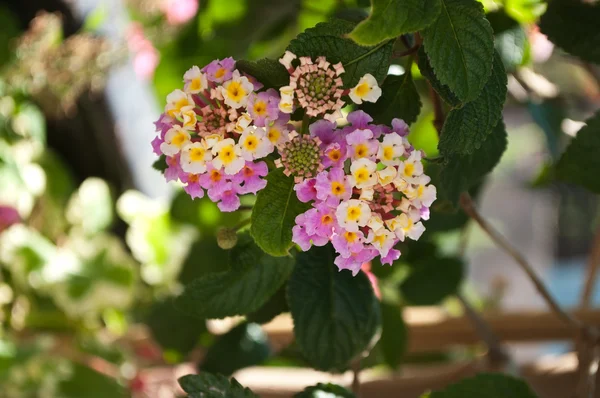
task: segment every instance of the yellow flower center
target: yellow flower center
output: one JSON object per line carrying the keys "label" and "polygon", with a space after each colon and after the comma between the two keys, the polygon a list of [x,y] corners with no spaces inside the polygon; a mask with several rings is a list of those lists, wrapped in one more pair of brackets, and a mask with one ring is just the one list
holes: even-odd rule
{"label": "yellow flower center", "polygon": [[362,183],[367,182],[370,176],[370,174],[367,168],[363,166],[363,168],[358,169],[354,174],[355,179],[358,184]]}
{"label": "yellow flower center", "polygon": [[181,112],[181,109],[189,104],[187,98],[181,98],[173,104],[173,108],[168,111],[168,114],[172,117],[176,117],[177,114]]}
{"label": "yellow flower center", "polygon": [[337,196],[341,195],[345,193],[345,188],[343,184],[339,182],[336,181],[331,184],[331,192],[332,194]]}
{"label": "yellow flower center", "polygon": [[370,90],[368,85],[366,82],[359,85],[355,88],[355,91],[356,95],[362,98],[368,94]]}
{"label": "yellow flower center", "polygon": [[407,232],[412,228],[413,224],[413,223],[412,219],[408,218],[407,221],[407,225],[404,227],[403,228],[404,231]]}
{"label": "yellow flower center", "polygon": [[415,167],[414,164],[408,163],[406,163],[404,169],[404,175],[408,177],[410,177],[413,175]]}
{"label": "yellow flower center", "polygon": [[230,99],[236,102],[238,102],[243,99],[246,94],[246,92],[242,86],[240,82],[234,81],[232,81],[227,88],[227,94]]}
{"label": "yellow flower center", "polygon": [[417,196],[420,197],[423,195],[424,191],[424,185],[419,185],[419,187],[417,189]]}
{"label": "yellow flower center", "polygon": [[394,155],[394,151],[392,146],[385,146],[383,150],[383,156],[384,160],[392,160]]}
{"label": "yellow flower center", "polygon": [[244,144],[244,148],[247,150],[252,152],[255,151],[258,145],[258,140],[256,137],[252,136],[249,136],[245,139]]}
{"label": "yellow flower center", "polygon": [[281,133],[278,129],[274,128],[271,128],[268,133],[268,138],[272,143],[276,143],[279,139],[281,135]]}
{"label": "yellow flower center", "polygon": [[362,158],[366,156],[368,152],[368,148],[366,144],[358,144],[355,148],[355,156],[358,158]]}
{"label": "yellow flower center", "polygon": [[215,73],[215,78],[220,78],[224,76],[226,72],[227,71],[223,68],[219,68]]}
{"label": "yellow flower center", "polygon": [[259,101],[254,104],[254,111],[256,115],[262,116],[266,115],[267,107],[266,103],[263,101]]}
{"label": "yellow flower center", "polygon": [[353,243],[358,237],[358,235],[354,232],[346,231],[343,236],[348,241],[346,242]]}
{"label": "yellow flower center", "polygon": [[186,141],[187,143],[187,138],[186,134],[182,133],[179,133],[173,137],[171,141],[172,144],[178,147],[181,147]]}
{"label": "yellow flower center", "polygon": [[347,219],[350,221],[357,221],[360,217],[362,212],[360,207],[356,206],[350,206],[347,210]]}
{"label": "yellow flower center", "polygon": [[205,149],[201,147],[195,147],[190,150],[190,160],[193,162],[199,162],[203,161],[206,153]]}
{"label": "yellow flower center", "polygon": [[202,86],[201,79],[199,78],[193,78],[190,84],[190,89],[194,91],[198,91],[202,89],[203,88]]}
{"label": "yellow flower center", "polygon": [[250,177],[254,175],[254,172],[252,168],[245,166],[244,165],[243,173],[245,177]]}
{"label": "yellow flower center", "polygon": [[217,182],[221,180],[222,176],[219,170],[212,170],[210,175],[210,179],[214,182]]}
{"label": "yellow flower center", "polygon": [[195,174],[188,174],[188,182],[190,183],[194,183],[198,182],[199,178],[199,175]]}
{"label": "yellow flower center", "polygon": [[233,145],[231,145],[223,147],[219,153],[219,157],[224,164],[228,164],[235,160],[235,153]]}
{"label": "yellow flower center", "polygon": [[328,155],[329,159],[333,161],[337,161],[341,158],[341,154],[340,150],[336,149],[332,150],[331,150]]}
{"label": "yellow flower center", "polygon": [[333,222],[333,218],[328,214],[325,215],[321,217],[321,223],[325,225],[329,224]]}
{"label": "yellow flower center", "polygon": [[375,236],[373,241],[380,245],[381,246],[383,245],[386,239],[386,236],[382,234],[383,235],[377,235]]}

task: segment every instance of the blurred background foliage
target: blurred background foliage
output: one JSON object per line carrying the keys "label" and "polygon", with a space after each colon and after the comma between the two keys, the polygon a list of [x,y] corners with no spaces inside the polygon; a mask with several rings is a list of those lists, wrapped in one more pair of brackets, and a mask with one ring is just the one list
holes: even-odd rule
{"label": "blurred background foliage", "polygon": [[[100,98],[110,69],[132,65],[139,79],[152,85],[159,105],[167,94],[180,86],[183,73],[192,65],[204,65],[216,58],[257,59],[266,57],[277,58],[296,34],[332,17],[358,21],[368,15],[368,0],[191,0],[177,6],[178,0],[123,0],[131,21],[121,39],[110,41],[97,33],[107,23],[107,1],[80,19],[73,10],[73,2],[46,2],[0,3],[0,323],[0,381],[2,397],[103,397],[140,396],[156,386],[144,370],[155,366],[172,365],[190,361],[204,370],[229,374],[240,368],[260,363],[273,366],[304,365],[295,345],[275,350],[257,325],[286,310],[280,293],[253,316],[223,334],[222,322],[212,324],[175,312],[170,300],[197,276],[228,270],[228,252],[219,248],[215,236],[218,227],[238,225],[248,214],[222,214],[209,199],[193,200],[179,189],[168,198],[150,198],[137,191],[126,173],[109,173],[107,164],[118,163],[118,151],[99,145],[86,126],[97,125],[104,105]],[[587,217],[597,209],[597,200],[566,192],[552,181],[552,165],[568,140],[566,114],[572,123],[582,120],[600,94],[592,71],[554,49],[534,24],[546,8],[541,0],[484,0],[484,4],[496,35],[496,46],[509,73],[510,105],[525,107],[547,139],[546,163],[526,184],[560,190],[564,200],[571,203],[559,250],[582,252],[588,248],[576,245],[592,232],[569,228],[577,217]],[[402,260],[392,268],[371,265],[382,293],[383,336],[363,366],[398,366],[406,348],[406,329],[398,308],[408,303],[415,305],[454,304],[446,299],[460,287],[465,275],[464,264],[454,256],[458,230],[468,222],[463,212],[449,213],[438,207],[428,225],[427,238],[402,248]],[[431,158],[437,157],[437,139],[427,85],[416,66],[411,69],[426,110],[412,126],[411,141]],[[90,160],[97,151],[104,151],[103,168],[82,167],[74,151]],[[396,58],[389,73],[397,75],[405,74],[406,59]],[[494,292],[488,297],[474,297],[480,306],[495,306]],[[577,203],[588,200],[587,213]],[[151,137],[153,126],[142,126]],[[117,134],[112,126],[102,134]],[[181,5],[178,15],[167,12]],[[444,272],[427,272],[434,265]],[[139,145],[149,147],[150,138]],[[404,360],[433,360],[415,357]]]}

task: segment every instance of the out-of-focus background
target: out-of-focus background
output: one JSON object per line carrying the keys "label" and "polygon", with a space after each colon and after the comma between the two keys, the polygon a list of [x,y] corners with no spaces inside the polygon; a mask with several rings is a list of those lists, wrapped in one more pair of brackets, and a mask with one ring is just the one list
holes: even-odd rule
{"label": "out-of-focus background", "polygon": [[[304,30],[331,17],[354,19],[369,11],[366,0],[17,0],[0,3],[0,398],[45,397],[176,397],[176,377],[201,369],[235,376],[264,396],[283,397],[331,376],[307,370],[291,338],[291,325],[285,315],[262,327],[259,320],[200,321],[174,312],[170,301],[193,277],[217,270],[227,254],[218,247],[214,236],[217,227],[236,225],[238,215],[222,215],[210,200],[191,200],[175,183],[169,183],[151,166],[155,159],[150,142],[167,93],[181,87],[183,73],[194,64],[201,67],[216,58],[255,59],[280,56],[291,39]],[[579,306],[585,277],[585,264],[598,220],[598,198],[579,188],[553,182],[549,165],[600,102],[600,71],[566,56],[540,33],[534,22],[544,8],[541,2],[508,1],[500,11],[494,1],[483,2],[505,29],[496,35],[496,46],[504,46],[509,77],[509,98],[504,114],[510,141],[501,163],[481,189],[478,200],[484,215],[525,254],[561,303],[568,308]],[[470,228],[466,251],[470,265],[463,295],[492,318],[519,364],[555,372],[573,370],[569,343],[556,343],[567,336],[556,322],[548,321],[547,311],[528,278],[476,228]],[[375,354],[366,361],[373,382],[366,381],[365,391],[405,391],[407,398],[470,372],[482,354],[469,324],[450,322],[462,313],[456,299],[447,299],[435,307],[410,307],[398,332],[414,336],[399,370],[392,373]],[[412,127],[411,140],[433,158],[437,151],[431,104],[427,103],[427,87],[416,68],[414,74],[426,110]],[[450,232],[439,236],[440,242],[451,247],[466,237]],[[600,325],[600,312],[586,310],[589,321]],[[391,66],[389,74],[403,74],[400,64]],[[335,376],[342,383],[349,383],[347,375]]]}

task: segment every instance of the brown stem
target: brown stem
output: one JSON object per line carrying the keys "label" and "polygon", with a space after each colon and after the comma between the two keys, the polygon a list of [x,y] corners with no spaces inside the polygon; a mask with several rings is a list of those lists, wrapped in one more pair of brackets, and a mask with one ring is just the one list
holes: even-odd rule
{"label": "brown stem", "polygon": [[429,88],[430,94],[434,109],[434,117],[433,124],[437,131],[439,136],[441,137],[442,131],[445,121],[445,116],[441,99],[439,95],[433,88],[429,83]]}
{"label": "brown stem", "polygon": [[581,297],[580,306],[583,308],[589,308],[591,303],[592,297],[594,290],[598,268],[600,264],[600,225],[595,233],[587,263],[585,282],[585,286]]}
{"label": "brown stem", "polygon": [[359,377],[361,369],[360,364],[360,360],[356,360],[352,365],[353,376],[352,385],[352,391],[357,398],[361,397],[360,396],[360,379]]}
{"label": "brown stem", "polygon": [[584,325],[579,320],[574,318],[562,309],[550,294],[531,266],[527,261],[512,245],[481,216],[475,207],[469,194],[465,192],[460,196],[460,204],[463,209],[481,228],[494,242],[518,263],[532,281],[540,295],[542,296],[552,311],[570,327],[576,335],[584,330]]}

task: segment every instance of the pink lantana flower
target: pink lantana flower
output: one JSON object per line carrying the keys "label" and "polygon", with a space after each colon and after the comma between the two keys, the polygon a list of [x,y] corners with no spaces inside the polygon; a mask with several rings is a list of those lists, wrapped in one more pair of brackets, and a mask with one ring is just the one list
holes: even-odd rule
{"label": "pink lantana flower", "polygon": [[250,193],[255,194],[266,187],[267,181],[260,177],[266,176],[268,172],[268,168],[265,162],[256,162],[247,161],[244,167],[233,178],[234,183],[243,185],[239,189],[239,194],[246,194]]}

